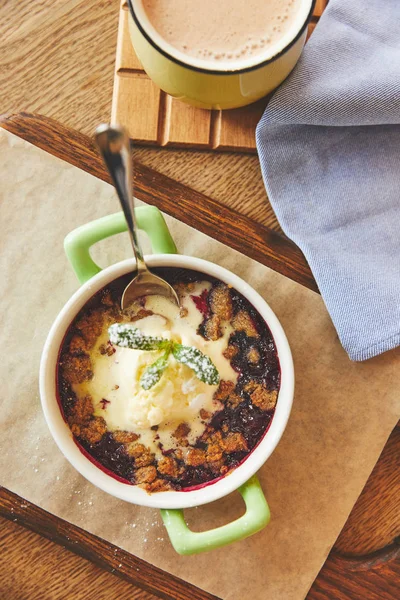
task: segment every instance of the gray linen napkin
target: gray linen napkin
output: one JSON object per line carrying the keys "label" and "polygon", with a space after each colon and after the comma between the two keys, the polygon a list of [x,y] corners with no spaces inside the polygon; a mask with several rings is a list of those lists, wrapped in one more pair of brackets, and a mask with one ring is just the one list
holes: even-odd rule
{"label": "gray linen napkin", "polygon": [[342,344],[352,360],[364,360],[397,346],[400,339],[400,0],[331,0],[305,49],[297,67],[271,100],[257,128],[257,146],[266,189],[283,230],[303,251],[311,267]]}

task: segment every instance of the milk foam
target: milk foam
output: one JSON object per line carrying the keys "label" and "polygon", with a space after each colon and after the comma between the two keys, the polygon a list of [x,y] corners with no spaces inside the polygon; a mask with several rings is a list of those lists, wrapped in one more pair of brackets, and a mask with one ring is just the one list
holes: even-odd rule
{"label": "milk foam", "polygon": [[265,54],[269,47],[273,47],[291,29],[298,14],[301,0],[151,0],[141,0],[146,15],[153,27],[164,40],[177,50],[191,57],[217,63],[222,61],[235,62]]}

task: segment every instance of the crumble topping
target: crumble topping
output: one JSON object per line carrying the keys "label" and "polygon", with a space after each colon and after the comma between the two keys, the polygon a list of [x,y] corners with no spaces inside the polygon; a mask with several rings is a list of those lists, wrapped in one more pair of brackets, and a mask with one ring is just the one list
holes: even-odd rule
{"label": "crumble topping", "polygon": [[258,337],[259,335],[256,328],[254,323],[248,312],[244,310],[240,310],[232,319],[232,324],[235,331],[244,331],[248,337]]}
{"label": "crumble topping", "polygon": [[[278,399],[280,380],[279,364],[273,339],[266,324],[248,302],[234,290],[221,282],[214,280],[199,283],[197,272],[167,269],[159,269],[160,275],[173,283],[182,303],[178,317],[184,321],[198,315],[197,336],[207,344],[218,343],[218,351],[229,367],[221,375],[219,385],[214,386],[208,404],[199,397],[196,417],[176,419],[169,424],[161,418],[152,427],[140,428],[124,419],[121,427],[111,426],[110,415],[114,414],[126,382],[120,379],[108,382],[108,387],[96,396],[96,385],[104,386],[107,379],[101,378],[97,366],[100,359],[107,368],[107,373],[117,373],[124,360],[120,350],[113,345],[104,333],[110,324],[129,322],[149,328],[146,334],[157,335],[150,327],[155,318],[162,319],[154,308],[144,302],[132,311],[123,313],[120,309],[120,298],[129,276],[121,278],[95,295],[73,322],[63,346],[58,367],[60,397],[66,419],[73,435],[96,462],[128,483],[141,486],[150,493],[184,489],[206,484],[228,473],[244,460],[264,435],[272,418]],[[183,389],[190,393],[190,382],[182,380]],[[192,281],[183,280],[187,273],[192,274]],[[162,401],[169,402],[167,393]]]}

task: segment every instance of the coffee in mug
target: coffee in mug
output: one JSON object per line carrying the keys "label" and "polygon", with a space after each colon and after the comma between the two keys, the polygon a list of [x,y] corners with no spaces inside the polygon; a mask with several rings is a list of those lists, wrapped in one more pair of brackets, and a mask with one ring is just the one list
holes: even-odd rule
{"label": "coffee in mug", "polygon": [[256,61],[262,60],[280,39],[286,36],[291,29],[299,11],[301,2],[297,0],[216,0],[142,0],[144,10],[151,24],[163,40],[190,59],[195,58],[206,62],[214,69],[224,62],[237,68],[248,59]]}
{"label": "coffee in mug", "polygon": [[295,65],[300,55],[306,38],[307,26],[315,5],[315,0],[128,0],[130,12],[129,27],[131,39],[137,55],[149,77],[163,90],[178,99],[202,108],[224,109],[244,106],[261,98],[277,87],[288,75]]}

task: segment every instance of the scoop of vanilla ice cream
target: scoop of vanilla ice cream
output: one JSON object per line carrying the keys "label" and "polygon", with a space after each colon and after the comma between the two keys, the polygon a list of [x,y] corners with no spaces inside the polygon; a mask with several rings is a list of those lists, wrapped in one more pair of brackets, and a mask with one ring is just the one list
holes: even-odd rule
{"label": "scoop of vanilla ice cream", "polygon": [[[140,379],[145,369],[162,355],[162,351],[147,351],[118,347],[112,356],[101,355],[97,348],[108,341],[108,333],[105,329],[92,353],[92,361],[93,379],[77,387],[86,387],[76,391],[82,393],[89,393],[92,397],[97,414],[105,419],[109,430],[122,430],[133,431],[139,434],[143,443],[150,443],[150,436],[155,437],[151,427],[158,426],[163,429],[164,436],[158,431],[165,445],[167,435],[171,434],[179,423],[186,422],[191,426],[191,439],[201,434],[204,429],[204,423],[198,415],[202,408],[212,414],[218,407],[213,397],[218,386],[211,386],[199,380],[190,368],[178,362],[171,354],[168,358],[168,365],[159,381],[147,391],[140,386]],[[146,335],[158,336],[186,345],[198,348],[212,360],[222,379],[236,382],[237,374],[223,355],[228,343],[231,330],[228,325],[222,337],[217,341],[206,340],[196,332],[203,318],[188,294],[181,301],[184,317],[177,306],[166,299],[158,296],[150,296],[146,298],[145,308],[155,313],[136,321],[132,325],[138,328]],[[199,295],[205,288],[210,286],[210,282],[198,282],[192,294]],[[102,399],[107,399],[108,403],[102,405]]]}
{"label": "scoop of vanilla ice cream", "polygon": [[[174,358],[170,356],[168,366],[160,380],[149,390],[143,390],[137,378],[141,369],[137,372],[133,386],[133,394],[126,403],[126,409],[125,419],[129,424],[128,428],[137,431],[149,428],[153,426],[172,421],[183,422],[190,422],[205,405],[212,407],[212,396],[217,386],[209,386],[198,379],[189,368],[177,362]],[[115,424],[119,426],[120,420],[116,414],[118,423]]]}

